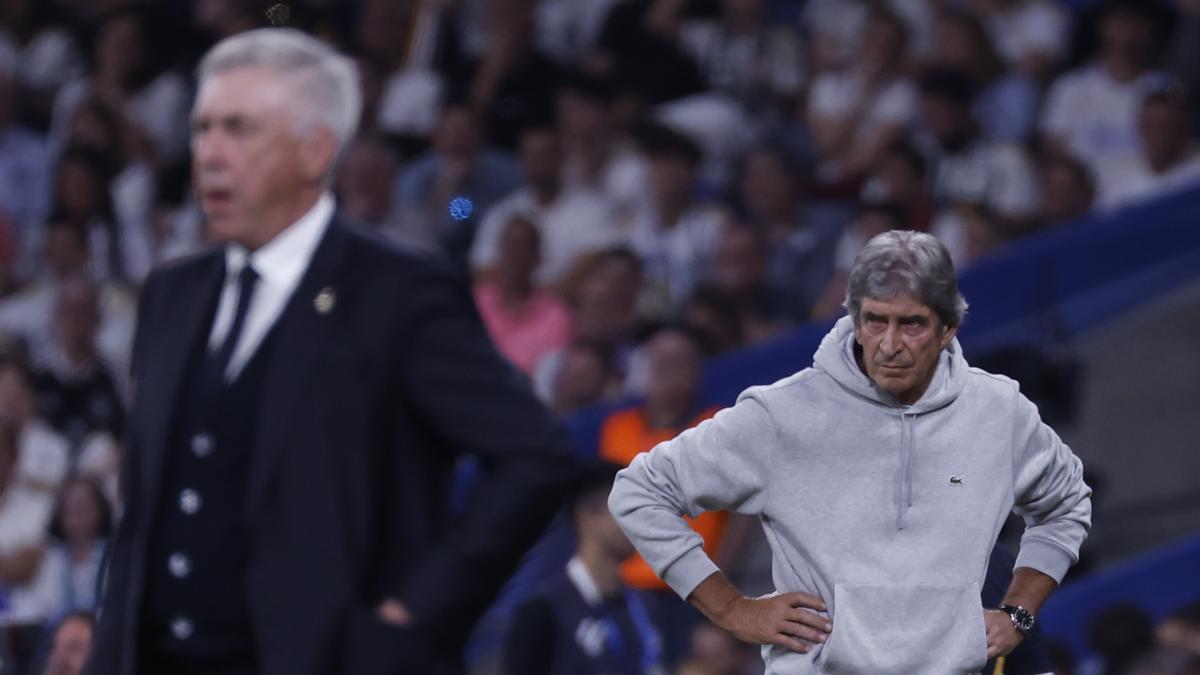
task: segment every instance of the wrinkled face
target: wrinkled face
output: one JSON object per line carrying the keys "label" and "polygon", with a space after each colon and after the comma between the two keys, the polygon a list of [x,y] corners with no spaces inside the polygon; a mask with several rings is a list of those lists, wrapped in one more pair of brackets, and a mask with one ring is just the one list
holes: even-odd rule
{"label": "wrinkled face", "polygon": [[910,405],[920,399],[932,379],[941,350],[950,344],[956,332],[956,327],[946,327],[929,307],[906,294],[889,300],[863,299],[855,332],[856,340],[862,348],[862,367],[870,379],[880,388],[896,397],[900,402]]}
{"label": "wrinkled face", "polygon": [[193,173],[195,188],[211,234],[217,241],[241,243],[251,249],[261,246],[304,212],[295,212],[303,193],[319,185],[335,154],[335,142],[330,131],[323,127],[300,134],[291,109],[299,105],[288,77],[262,67],[246,66],[212,75],[201,84],[195,104],[192,127]]}

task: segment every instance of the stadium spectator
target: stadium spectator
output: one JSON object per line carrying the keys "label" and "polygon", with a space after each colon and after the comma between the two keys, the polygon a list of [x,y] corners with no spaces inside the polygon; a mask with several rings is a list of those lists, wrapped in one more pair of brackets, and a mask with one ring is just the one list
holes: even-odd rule
{"label": "stadium spectator", "polygon": [[1200,147],[1193,134],[1192,120],[1186,95],[1178,86],[1149,92],[1142,103],[1138,118],[1139,147],[1137,152],[1112,160],[1101,167],[1099,179],[1099,202],[1105,208],[1117,208],[1200,183]]}
{"label": "stadium spectator", "polygon": [[425,7],[424,3],[396,2],[389,0],[366,0],[359,9],[356,27],[356,42],[366,59],[381,76],[381,90],[374,116],[367,112],[371,124],[386,134],[403,139],[423,139],[430,135],[437,121],[440,104],[444,97],[445,87],[440,74],[418,54],[417,40],[427,37],[419,32],[418,15]]}
{"label": "stadium spectator", "polygon": [[646,286],[641,311],[657,318],[667,317],[681,305],[696,284],[710,274],[721,227],[726,217],[724,210],[697,195],[697,173],[702,156],[699,148],[687,136],[663,126],[653,126],[643,131],[642,139],[649,162],[649,178],[651,197],[635,215],[629,230],[631,246],[642,261]]}
{"label": "stadium spectator", "polygon": [[571,316],[565,304],[546,290],[538,287],[532,278],[540,257],[540,232],[531,221],[514,213],[506,223],[500,243],[498,260],[493,274],[475,285],[475,300],[487,330],[500,351],[522,371],[529,375],[543,356],[566,346],[571,337]]}
{"label": "stadium spectator", "polygon": [[894,202],[864,202],[857,213],[838,239],[833,261],[834,272],[813,306],[812,319],[822,321],[832,320],[842,315],[847,283],[858,253],[866,243],[876,236],[890,230],[907,230],[910,217],[904,207]]}
{"label": "stadium spectator", "polygon": [[132,122],[129,126],[143,136],[138,140],[153,151],[157,166],[182,160],[187,150],[187,129],[190,92],[183,76],[170,69],[165,69],[154,48],[155,28],[152,6],[129,5],[111,11],[99,18],[88,73],[67,83],[59,89],[53,105],[52,137],[63,142],[77,106],[88,97],[99,96],[113,109],[128,115]]}
{"label": "stadium spectator", "polygon": [[861,196],[862,201],[873,203],[892,202],[903,208],[908,214],[910,228],[917,231],[928,232],[937,213],[937,205],[933,197],[929,175],[929,160],[907,139],[893,144],[886,149],[878,165],[864,186]]}
{"label": "stadium spectator", "polygon": [[[598,453],[603,460],[626,466],[639,455],[712,417],[717,411],[718,407],[704,405],[698,396],[704,350],[702,339],[686,329],[668,325],[652,335],[646,342],[648,372],[644,404],[613,412],[601,424]],[[675,663],[683,654],[692,625],[700,617],[688,605],[679,601],[641,556],[634,555],[621,564],[621,577],[632,587],[655,592],[654,604],[669,626],[667,641],[668,662]],[[721,512],[710,512],[688,521],[689,526],[702,537],[706,552],[714,556],[722,555],[721,545],[728,523],[728,514]]]}
{"label": "stadium spectator", "polygon": [[21,93],[23,112],[36,126],[43,126],[48,117],[54,91],[83,72],[83,65],[76,38],[63,20],[62,11],[52,3],[41,2],[37,0],[7,0],[0,4],[0,65],[7,60],[12,74]]}
{"label": "stadium spectator", "polygon": [[[29,278],[28,264],[37,234],[49,212],[51,196],[51,160],[45,138],[36,132],[19,124],[17,117],[17,85],[10,65],[0,56],[0,236],[5,242],[5,255],[0,260],[0,266],[7,266],[12,276]],[[8,280],[0,279],[0,288]]]}
{"label": "stadium spectator", "polygon": [[95,628],[95,620],[89,612],[76,612],[68,615],[60,621],[53,633],[50,652],[45,672],[40,675],[81,675],[91,650],[93,635]]}
{"label": "stadium spectator", "polygon": [[783,310],[786,316],[796,322],[808,321],[812,305],[832,274],[833,250],[845,222],[847,209],[831,204],[805,204],[801,197],[803,189],[802,168],[792,154],[779,147],[763,144],[751,150],[743,159],[741,174],[737,182],[737,201],[748,224],[766,235],[771,253],[767,266],[772,285],[780,290],[786,304]]}
{"label": "stadium spectator", "polygon": [[1093,615],[1089,622],[1087,636],[1088,644],[1098,656],[1099,671],[1107,675],[1123,675],[1137,659],[1150,652],[1154,646],[1154,631],[1151,619],[1140,607],[1132,603],[1120,603],[1108,607]]}
{"label": "stadium spectator", "polygon": [[1162,620],[1155,630],[1155,639],[1157,644],[1166,648],[1181,649],[1200,657],[1200,602],[1195,602],[1175,611]]}
{"label": "stadium spectator", "polygon": [[87,231],[93,269],[98,279],[138,284],[146,277],[153,263],[153,250],[148,221],[135,217],[142,214],[121,213],[116,209],[114,187],[118,169],[109,155],[81,146],[67,148],[58,160],[55,187],[55,204],[52,218],[64,220]]}
{"label": "stadium spectator", "polygon": [[949,248],[957,266],[962,267],[997,242],[1009,239],[1028,230],[1036,213],[1038,192],[1033,164],[1023,148],[1016,144],[990,140],[981,135],[979,125],[970,114],[975,88],[968,74],[956,69],[932,68],[922,74],[919,81],[921,96],[922,141],[933,168],[933,195],[942,209],[930,230]]}
{"label": "stadium spectator", "polygon": [[1095,198],[1095,188],[1091,173],[1087,167],[1072,157],[1059,153],[1052,153],[1042,158],[1039,164],[1039,176],[1040,196],[1038,202],[1041,210],[1038,220],[1042,226],[1054,225],[1076,219],[1088,213],[1092,208]]}
{"label": "stadium spectator", "polygon": [[616,368],[611,350],[608,346],[594,341],[577,339],[556,354],[557,365],[550,388],[549,405],[556,414],[566,415],[603,402],[621,393],[623,385],[620,374]]}
{"label": "stadium spectator", "polygon": [[[610,356],[622,389],[635,390],[646,381],[644,372],[637,372],[644,367],[636,350],[635,333],[637,326],[636,300],[623,279],[613,274],[609,265],[603,265],[591,271],[579,284],[577,289],[568,298],[571,308],[573,331],[575,339],[591,342],[605,350]],[[565,352],[560,350],[546,355],[535,366],[533,377],[535,390],[544,401],[552,400],[557,382],[563,372]]]}
{"label": "stadium spectator", "polygon": [[602,675],[614,673],[664,673],[665,659],[662,638],[644,592],[626,584],[620,572],[622,562],[634,551],[605,505],[618,465],[600,463],[579,483],[569,511],[577,541],[576,551],[564,570],[545,582],[539,592],[515,610],[505,642],[502,672],[513,675]]}
{"label": "stadium spectator", "polygon": [[584,67],[594,74],[610,77],[622,84],[623,95],[631,99],[634,107],[659,104],[701,92],[705,89],[703,76],[697,64],[686,53],[678,40],[687,0],[625,0],[614,5],[603,23],[595,49],[584,60]]}
{"label": "stadium spectator", "polygon": [[907,28],[901,19],[883,5],[874,5],[865,23],[861,43],[852,63],[845,69],[819,74],[813,83],[808,103],[807,120],[822,160],[817,176],[824,182],[833,183],[857,180],[875,164],[882,150],[903,133],[916,112],[916,91],[903,72],[908,36]]}
{"label": "stadium spectator", "polygon": [[[44,584],[37,584],[37,573],[54,507],[54,493],[47,486],[34,483],[21,474],[20,457],[24,449],[20,443],[21,430],[9,419],[0,416],[0,601],[0,625],[38,623],[48,618],[54,607]],[[7,378],[1,371],[0,378]]]}
{"label": "stadium spectator", "polygon": [[568,186],[601,192],[613,205],[615,222],[626,222],[647,197],[647,167],[645,159],[616,118],[615,105],[616,91],[610,81],[580,72],[566,82],[560,92],[558,102],[558,123],[564,147],[564,180]]}
{"label": "stadium spectator", "polygon": [[70,447],[66,439],[54,431],[38,414],[36,395],[28,365],[17,356],[5,355],[0,357],[0,416],[6,420],[16,437],[15,480],[33,490],[40,490],[52,501],[67,474],[70,458]]}
{"label": "stadium spectator", "polygon": [[770,249],[769,241],[763,232],[743,223],[729,221],[723,229],[715,259],[713,281],[716,287],[731,296],[738,309],[737,321],[744,344],[754,344],[778,333],[785,326],[783,321],[788,290],[771,286],[769,273]]}
{"label": "stadium spectator", "polygon": [[40,415],[70,444],[73,458],[81,449],[88,436],[95,433],[106,433],[117,439],[122,435],[124,412],[124,384],[97,351],[96,338],[100,323],[100,288],[86,276],[79,275],[62,280],[58,285],[51,341],[42,348],[40,358],[34,361],[34,386],[37,392]]}
{"label": "stadium spectator", "polygon": [[563,78],[563,72],[554,61],[540,50],[535,41],[535,0],[492,0],[482,4],[482,27],[486,41],[486,48],[478,59],[464,60],[462,66],[450,72],[456,82],[465,84],[465,93],[472,110],[482,121],[485,136],[490,143],[505,150],[517,150],[523,130],[534,124],[543,124],[552,118],[558,89]]}
{"label": "stadium spectator", "polygon": [[1026,140],[1033,132],[1040,95],[1036,81],[1027,75],[1007,71],[992,42],[992,38],[976,15],[963,8],[946,7],[937,14],[937,38],[929,63],[937,67],[958,69],[968,74],[977,93],[971,111],[980,124],[983,135],[993,140],[1018,142]]}
{"label": "stadium spectator", "polygon": [[758,116],[771,111],[794,110],[806,85],[805,54],[797,33],[789,26],[768,23],[767,18],[768,2],[764,0],[721,0],[719,19],[695,19],[684,21],[680,30],[680,44],[699,66],[711,92],[738,102],[747,113]]}
{"label": "stadium spectator", "polygon": [[401,239],[441,251],[453,261],[465,267],[481,220],[494,205],[519,187],[521,180],[517,163],[506,154],[484,145],[478,122],[467,106],[459,102],[452,102],[442,108],[433,132],[430,150],[416,157],[401,170],[396,180],[394,201],[399,212],[398,233]]}
{"label": "stadium spectator", "polygon": [[744,311],[736,296],[712,283],[702,283],[695,288],[685,304],[679,317],[682,324],[692,331],[701,340],[704,358],[710,357],[745,346],[747,342],[743,320]]}
{"label": "stadium spectator", "polygon": [[1099,23],[1100,50],[1093,61],[1060,76],[1049,89],[1039,123],[1041,133],[1054,151],[1067,152],[1080,159],[1093,171],[1101,171],[1106,161],[1137,151],[1138,146],[1136,128],[1138,109],[1144,95],[1163,76],[1151,69],[1154,29],[1148,4],[1131,0],[1111,0],[1105,4]]}
{"label": "stadium spectator", "polygon": [[[78,275],[89,276],[92,268],[90,242],[85,229],[66,220],[53,220],[47,223],[42,254],[44,274],[17,293],[0,299],[0,330],[23,338],[34,347],[34,359],[41,359],[40,348],[53,344],[53,320],[59,285],[65,280]],[[102,282],[100,288],[101,321],[97,336],[97,349],[116,372],[124,372],[128,363],[132,337],[135,306],[135,299],[117,283]]]}
{"label": "stadium spectator", "polygon": [[620,241],[619,225],[613,220],[614,205],[600,193],[568,186],[564,180],[562,138],[553,126],[533,126],[520,133],[520,157],[525,185],[494,205],[484,216],[470,253],[471,267],[476,276],[492,274],[498,261],[500,241],[505,227],[513,215],[518,214],[537,225],[541,238],[541,257],[535,276],[539,284],[552,285],[560,281],[580,256],[606,248]]}
{"label": "stadium spectator", "polygon": [[1152,651],[1136,660],[1127,670],[1123,671],[1123,675],[1200,675],[1200,655],[1184,650],[1160,649]]}
{"label": "stadium spectator", "polygon": [[394,215],[392,187],[398,170],[396,159],[389,147],[379,138],[359,137],[347,150],[335,180],[335,188],[341,208],[350,216],[362,222],[381,228],[393,225],[391,221]]}
{"label": "stadium spectator", "polygon": [[52,600],[50,618],[76,612],[94,612],[97,608],[97,593],[100,587],[102,564],[108,543],[113,533],[114,520],[111,507],[100,483],[92,477],[76,476],[64,484],[49,531],[51,540],[45,551],[37,574],[44,582]]}
{"label": "stadium spectator", "polygon": [[988,30],[1007,66],[1015,71],[1036,81],[1044,81],[1064,58],[1071,25],[1070,18],[1060,3],[1047,0],[975,0],[973,5],[985,21]]}

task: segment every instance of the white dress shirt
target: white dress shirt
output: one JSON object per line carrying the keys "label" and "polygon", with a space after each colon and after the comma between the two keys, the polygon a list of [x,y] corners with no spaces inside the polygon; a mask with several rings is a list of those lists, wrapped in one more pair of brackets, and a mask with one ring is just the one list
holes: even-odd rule
{"label": "white dress shirt", "polygon": [[225,376],[231,381],[248,361],[281,314],[300,281],[327,228],[334,209],[332,194],[324,193],[309,211],[263,246],[252,252],[235,243],[226,247],[226,276],[208,342],[210,352],[219,349],[232,325],[237,302],[239,273],[248,262],[258,275],[241,334],[232,354]]}

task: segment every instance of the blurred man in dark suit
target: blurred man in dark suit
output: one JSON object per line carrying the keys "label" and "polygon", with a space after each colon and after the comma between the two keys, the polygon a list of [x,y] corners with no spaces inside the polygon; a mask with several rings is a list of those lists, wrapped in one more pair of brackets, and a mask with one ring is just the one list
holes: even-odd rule
{"label": "blurred man in dark suit", "polygon": [[[123,476],[125,514],[116,537],[90,675],[147,673],[183,675],[460,673],[458,651],[470,627],[553,514],[576,471],[561,431],[491,346],[464,285],[441,265],[383,244],[337,213],[329,189],[336,159],[353,137],[362,101],[352,63],[318,41],[291,29],[266,29],[242,33],[221,42],[202,59],[193,118],[193,176],[211,235],[223,246],[160,269],[149,278],[142,296],[134,352],[134,393]],[[461,453],[479,456],[486,475],[467,514],[451,524],[446,507],[451,470]]]}

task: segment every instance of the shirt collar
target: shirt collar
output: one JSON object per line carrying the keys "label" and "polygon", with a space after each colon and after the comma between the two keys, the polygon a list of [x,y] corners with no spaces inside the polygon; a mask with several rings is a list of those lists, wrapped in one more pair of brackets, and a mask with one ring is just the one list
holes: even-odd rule
{"label": "shirt collar", "polygon": [[225,250],[227,277],[236,277],[248,260],[262,281],[273,286],[288,286],[300,277],[306,268],[327,227],[334,210],[334,200],[330,192],[324,192],[307,212],[263,246],[252,252],[237,244],[228,245]]}
{"label": "shirt collar", "polygon": [[595,607],[603,603],[603,597],[593,578],[580,558],[577,556],[570,559],[566,567],[567,576],[578,591],[588,606]]}

